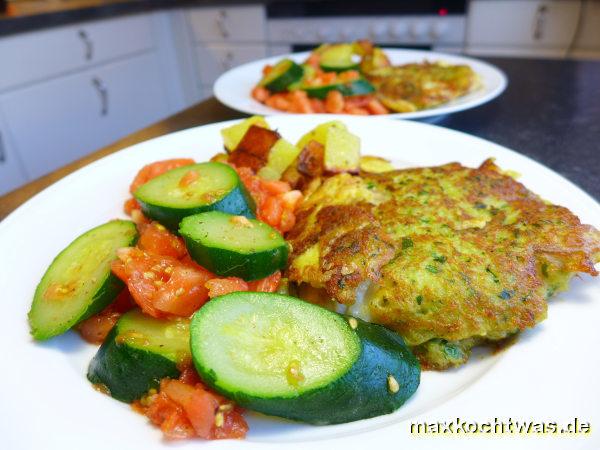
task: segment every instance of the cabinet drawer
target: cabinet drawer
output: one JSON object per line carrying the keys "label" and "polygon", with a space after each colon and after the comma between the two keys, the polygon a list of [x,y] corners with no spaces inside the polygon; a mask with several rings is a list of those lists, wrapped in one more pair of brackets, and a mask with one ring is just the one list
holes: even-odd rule
{"label": "cabinet drawer", "polygon": [[10,142],[6,127],[0,121],[0,196],[18,187],[26,182],[27,178],[22,167],[21,163],[17,158],[17,156],[10,144]]}
{"label": "cabinet drawer", "polygon": [[215,7],[205,8],[197,8],[189,9],[187,15],[189,24],[195,41],[200,42],[259,42],[265,40],[265,12],[263,6],[237,6],[219,8]]}
{"label": "cabinet drawer", "polygon": [[154,47],[152,35],[152,22],[149,15],[137,15],[102,21],[88,22],[47,30],[20,34],[0,39],[0,59],[2,66],[0,73],[0,91],[16,86],[20,86],[93,65]]}
{"label": "cabinet drawer", "polygon": [[38,177],[79,158],[165,116],[168,110],[166,92],[159,76],[158,61],[154,53],[147,53],[127,60],[113,63],[73,75],[57,79],[6,94],[0,98],[0,107],[3,111],[16,148],[30,177]]}
{"label": "cabinet drawer", "polygon": [[562,0],[530,1],[526,0],[479,0],[470,3],[467,42],[469,46],[522,46],[532,48],[567,47],[573,38],[577,24],[580,5],[580,1]]}
{"label": "cabinet drawer", "polygon": [[[198,64],[198,71],[200,78],[201,84],[210,85],[224,72],[232,68],[256,59],[265,58],[267,53],[265,45],[241,45],[219,44],[203,46],[196,46],[196,52]],[[257,73],[257,79],[261,76]]]}

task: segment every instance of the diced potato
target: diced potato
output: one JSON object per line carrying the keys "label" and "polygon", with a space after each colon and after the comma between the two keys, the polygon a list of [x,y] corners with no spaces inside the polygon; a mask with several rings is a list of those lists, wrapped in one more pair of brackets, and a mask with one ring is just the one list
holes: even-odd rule
{"label": "diced potato", "polygon": [[259,176],[269,180],[279,180],[285,171],[295,160],[300,152],[300,149],[284,139],[279,139],[270,150],[268,155],[267,164],[258,173]]}
{"label": "diced potato", "polygon": [[314,140],[310,140],[299,155],[298,159],[297,168],[300,173],[312,177],[316,177],[321,176],[324,170],[324,145]]}
{"label": "diced potato", "polygon": [[267,164],[267,160],[270,150],[281,137],[276,131],[266,129],[256,125],[251,125],[248,129],[235,149],[229,155],[229,162],[237,166],[249,167],[255,170],[259,170]]}
{"label": "diced potato", "polygon": [[325,144],[324,161],[324,166],[327,172],[358,172],[360,164],[360,138],[354,135],[347,130],[336,127],[330,127],[327,131]]}
{"label": "diced potato", "polygon": [[390,161],[380,157],[374,156],[362,156],[360,159],[360,169],[363,171],[373,173],[380,173],[389,171],[394,170],[394,168]]}
{"label": "diced potato", "polygon": [[301,137],[296,146],[301,149],[304,149],[309,142],[309,141],[314,140],[324,145],[326,140],[327,130],[331,128],[338,128],[346,130],[347,129],[346,125],[339,121],[330,121],[319,125]]}
{"label": "diced potato", "polygon": [[263,128],[270,129],[269,125],[262,116],[253,116],[241,122],[221,130],[221,132],[226,150],[231,151],[235,150],[241,140],[251,126],[256,125]]}

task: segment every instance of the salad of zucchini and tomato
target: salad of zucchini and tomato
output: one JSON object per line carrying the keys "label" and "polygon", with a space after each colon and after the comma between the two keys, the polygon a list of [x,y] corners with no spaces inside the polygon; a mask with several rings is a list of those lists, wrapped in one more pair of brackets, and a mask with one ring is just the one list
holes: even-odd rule
{"label": "salad of zucchini and tomato", "polygon": [[[289,249],[284,235],[294,227],[296,211],[304,196],[298,188],[318,174],[359,170],[359,140],[340,122],[327,122],[310,131],[295,145],[282,138],[262,117],[253,117],[222,130],[225,150],[205,163],[186,158],[150,163],[140,170],[129,187],[133,197],[124,203],[129,220],[111,220],[80,235],[55,257],[36,288],[29,316],[30,331],[35,340],[47,340],[75,328],[87,342],[100,345],[89,365],[87,376],[96,389],[132,406],[171,439],[199,437],[206,439],[244,438],[249,428],[244,416],[246,409],[312,424],[344,423],[390,413],[400,407],[419,387],[420,366],[399,335],[380,326],[336,313],[292,296],[284,277]],[[312,160],[310,167],[300,161]]]}
{"label": "salad of zucchini and tomato", "polygon": [[378,59],[382,64],[390,65],[383,51],[365,40],[354,43],[324,44],[313,50],[308,58],[300,64],[288,59],[283,59],[273,66],[268,65],[263,68],[263,77],[252,91],[252,98],[278,110],[295,113],[345,113],[357,115],[371,115],[386,114],[391,111],[375,96],[376,87],[365,76],[366,72],[374,63],[374,59]]}

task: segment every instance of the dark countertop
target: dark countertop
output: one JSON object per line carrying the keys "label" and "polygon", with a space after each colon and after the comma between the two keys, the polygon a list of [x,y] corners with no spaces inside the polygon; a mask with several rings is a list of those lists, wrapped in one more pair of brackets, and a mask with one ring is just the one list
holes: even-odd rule
{"label": "dark countertop", "polygon": [[505,92],[492,102],[476,108],[443,117],[435,124],[469,133],[490,140],[526,155],[551,168],[579,186],[596,199],[600,200],[600,61],[540,60],[505,58],[483,58],[505,71],[510,81]]}
{"label": "dark countertop", "polygon": [[[504,70],[509,78],[508,88],[501,96],[484,106],[438,118],[436,124],[472,134],[495,142],[522,153],[555,170],[591,194],[596,200],[600,199],[600,94],[600,62],[582,61],[512,59],[507,58],[485,58]],[[241,113],[227,108],[212,98],[126,137],[119,141],[82,159],[30,183],[0,198],[0,219],[36,193],[75,170],[113,152],[151,138],[194,126],[236,118],[245,117]]]}

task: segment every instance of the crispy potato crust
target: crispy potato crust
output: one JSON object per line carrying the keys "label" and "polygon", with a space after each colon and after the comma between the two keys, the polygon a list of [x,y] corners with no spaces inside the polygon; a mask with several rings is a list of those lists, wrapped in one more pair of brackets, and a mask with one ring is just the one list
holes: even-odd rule
{"label": "crispy potato crust", "polygon": [[556,292],[566,289],[570,278],[580,272],[597,275],[594,263],[600,261],[600,233],[593,227],[582,224],[568,209],[545,202],[498,168],[492,160],[487,160],[478,169],[467,168],[455,163],[437,167],[399,170],[377,174],[364,172],[360,177],[344,174],[314,181],[297,215],[297,224],[288,236],[292,248],[288,276],[292,281],[311,284],[342,305],[352,305],[369,284],[369,294],[365,298],[366,315],[373,321],[397,330],[414,349],[426,367],[440,369],[465,363],[474,344],[503,339],[538,323],[546,317],[547,299]]}

